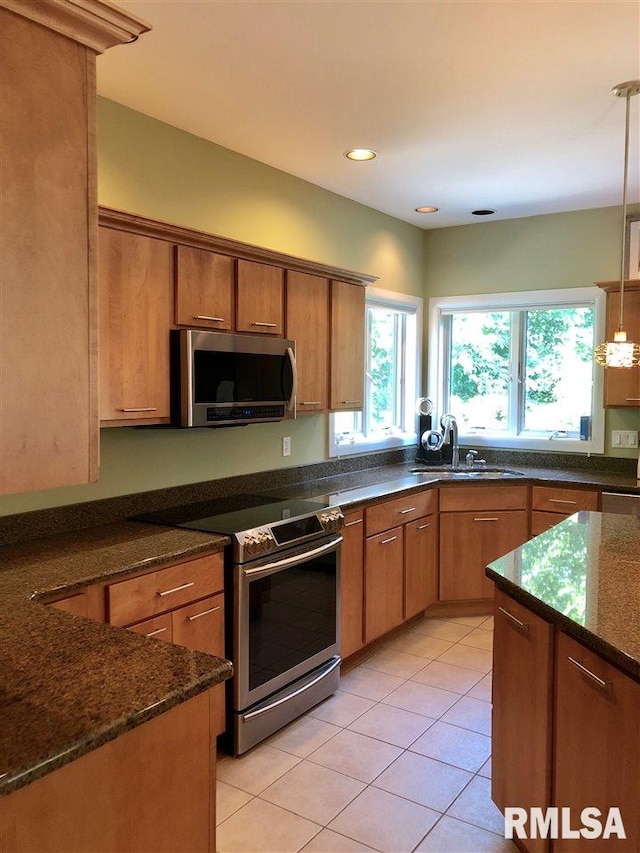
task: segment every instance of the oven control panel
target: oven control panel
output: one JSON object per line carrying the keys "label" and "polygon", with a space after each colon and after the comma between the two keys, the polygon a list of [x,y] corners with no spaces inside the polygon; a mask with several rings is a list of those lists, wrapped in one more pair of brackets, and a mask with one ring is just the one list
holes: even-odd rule
{"label": "oven control panel", "polygon": [[344,517],[340,508],[330,508],[322,511],[288,519],[235,534],[236,545],[234,549],[235,559],[240,562],[257,558],[298,543],[306,542],[325,534],[339,532],[343,526]]}
{"label": "oven control panel", "polygon": [[241,535],[242,539],[241,543],[244,553],[250,556],[257,556],[272,551],[276,546],[276,542],[269,528],[263,528],[249,531]]}
{"label": "oven control panel", "polygon": [[320,514],[320,521],[325,531],[330,532],[338,531],[341,529],[344,519],[342,511],[338,508],[329,510]]}

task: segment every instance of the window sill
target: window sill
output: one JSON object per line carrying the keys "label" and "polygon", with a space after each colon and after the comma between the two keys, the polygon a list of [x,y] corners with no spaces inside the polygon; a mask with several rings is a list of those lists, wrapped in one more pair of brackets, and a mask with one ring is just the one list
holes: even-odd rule
{"label": "window sill", "polygon": [[552,453],[574,453],[587,454],[604,452],[604,436],[597,436],[588,441],[571,438],[542,438],[469,434],[459,434],[459,444],[465,447],[487,447],[499,449],[531,450]]}
{"label": "window sill", "polygon": [[335,440],[330,441],[329,454],[330,458],[346,456],[356,455],[390,449],[394,449],[414,445],[417,443],[417,434],[413,433],[411,434],[391,435],[380,438],[367,438],[363,437],[354,439],[353,443],[335,443]]}

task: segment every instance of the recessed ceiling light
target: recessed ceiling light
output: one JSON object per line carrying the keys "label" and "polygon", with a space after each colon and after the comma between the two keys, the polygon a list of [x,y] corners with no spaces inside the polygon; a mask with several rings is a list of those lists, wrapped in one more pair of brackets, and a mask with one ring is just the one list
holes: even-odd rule
{"label": "recessed ceiling light", "polygon": [[496,210],[486,209],[479,209],[477,210],[471,211],[472,215],[481,216],[486,216],[495,214]]}
{"label": "recessed ceiling light", "polygon": [[433,206],[420,206],[416,208],[415,207],[415,211],[419,213],[433,213],[437,212],[440,208]]}
{"label": "recessed ceiling light", "polygon": [[365,161],[374,159],[377,155],[377,153],[371,149],[365,148],[356,148],[346,152],[344,156],[350,160],[359,161]]}

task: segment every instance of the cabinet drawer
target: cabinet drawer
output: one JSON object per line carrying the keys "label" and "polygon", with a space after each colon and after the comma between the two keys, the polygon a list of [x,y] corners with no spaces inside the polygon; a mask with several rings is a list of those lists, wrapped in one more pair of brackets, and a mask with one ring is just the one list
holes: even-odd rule
{"label": "cabinet drawer", "polygon": [[366,535],[371,536],[396,526],[432,513],[437,511],[438,501],[437,489],[416,493],[367,508],[365,512],[366,528]]}
{"label": "cabinet drawer", "polygon": [[597,491],[570,488],[542,487],[534,486],[532,490],[532,509],[570,515],[580,510],[598,511],[599,495]]}
{"label": "cabinet drawer", "polygon": [[172,609],[199,599],[223,589],[223,556],[221,552],[108,586],[109,624],[124,626]]}
{"label": "cabinet drawer", "polygon": [[172,642],[172,618],[170,613],[166,613],[137,623],[129,627],[129,630],[147,637],[152,637],[170,643]]}
{"label": "cabinet drawer", "polygon": [[477,486],[457,486],[440,488],[440,511],[506,510],[527,508],[528,486]]}

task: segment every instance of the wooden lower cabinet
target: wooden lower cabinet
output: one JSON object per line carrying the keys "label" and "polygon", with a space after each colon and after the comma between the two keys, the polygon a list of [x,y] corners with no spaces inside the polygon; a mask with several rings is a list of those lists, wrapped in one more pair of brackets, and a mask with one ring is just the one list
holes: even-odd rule
{"label": "wooden lower cabinet", "polygon": [[[558,834],[563,835],[562,809],[570,818],[568,829],[575,832],[583,828],[582,809],[598,809],[603,829],[610,809],[619,808],[627,839],[612,834],[608,839],[600,837],[555,838],[550,841],[551,853],[638,853],[640,843],[640,684],[598,655],[497,588],[495,595],[494,624],[492,745],[492,798],[502,812],[507,807],[558,809]],[[517,840],[519,849],[532,853],[550,849],[548,840],[531,837]],[[528,836],[533,835],[529,818],[524,828]]]}
{"label": "wooden lower cabinet", "polygon": [[403,531],[402,527],[397,527],[366,539],[365,552],[365,643],[370,642],[401,624],[404,619],[404,588],[403,584],[404,564]]}
{"label": "wooden lower cabinet", "polygon": [[128,851],[166,851],[190,853],[215,850],[215,777],[216,743],[210,732],[210,690],[177,706],[2,799],[2,819],[0,823],[0,850],[15,853],[62,851],[95,851],[99,853],[124,853]]}
{"label": "wooden lower cabinet", "polygon": [[[129,626],[129,630],[160,640],[220,657],[224,657],[224,594],[220,593]],[[221,684],[212,689],[212,730],[215,735],[223,734],[225,727],[225,685]]]}
{"label": "wooden lower cabinet", "polygon": [[[173,643],[223,658],[225,654],[224,593],[219,594],[173,611],[171,615]],[[225,685],[221,684],[212,689],[212,731],[216,736],[225,732]]]}
{"label": "wooden lower cabinet", "polygon": [[346,513],[343,529],[343,543],[341,547],[340,584],[340,626],[341,630],[340,655],[344,660],[364,646],[364,514],[362,510]]}
{"label": "wooden lower cabinet", "polygon": [[581,810],[588,806],[596,807],[606,816],[612,806],[620,809],[627,837],[626,842],[616,837],[591,841],[558,839],[554,844],[554,851],[578,851],[586,853],[591,849],[600,853],[607,851],[623,851],[635,853],[640,849],[640,684],[562,632],[558,632],[556,655],[555,742],[554,797],[558,807],[569,807],[578,825]]}
{"label": "wooden lower cabinet", "polygon": [[[553,626],[496,589],[494,601],[494,650],[492,734],[492,798],[502,812],[507,807],[545,807],[551,800],[551,730],[553,671]],[[548,840],[532,839],[525,844],[530,853],[549,850]]]}
{"label": "wooden lower cabinet", "polygon": [[404,561],[405,565],[404,594],[404,618],[409,619],[423,611],[438,600],[438,516],[434,514],[406,524],[404,530]]}
{"label": "wooden lower cabinet", "polygon": [[493,584],[485,576],[485,567],[492,561],[523,544],[528,538],[528,514],[525,510],[489,511],[478,510],[470,512],[440,513],[440,573],[439,594],[442,601],[485,599],[493,596]]}
{"label": "wooden lower cabinet", "polygon": [[559,523],[574,513],[581,510],[598,511],[600,503],[600,494],[597,490],[554,486],[533,486],[532,491],[532,514],[531,530],[532,536],[538,535]]}

